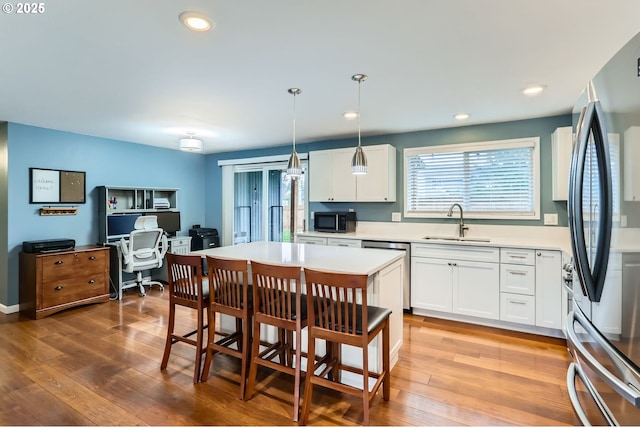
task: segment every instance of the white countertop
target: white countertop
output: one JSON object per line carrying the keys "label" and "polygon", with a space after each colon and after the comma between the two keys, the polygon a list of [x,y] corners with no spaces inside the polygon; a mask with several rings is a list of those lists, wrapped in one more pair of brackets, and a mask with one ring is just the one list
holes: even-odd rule
{"label": "white countertop", "polygon": [[245,259],[270,264],[299,266],[305,268],[344,273],[372,275],[404,256],[403,252],[386,250],[343,247],[309,245],[290,243],[261,241],[208,249],[190,252],[196,255],[206,255],[223,258],[236,259]]}

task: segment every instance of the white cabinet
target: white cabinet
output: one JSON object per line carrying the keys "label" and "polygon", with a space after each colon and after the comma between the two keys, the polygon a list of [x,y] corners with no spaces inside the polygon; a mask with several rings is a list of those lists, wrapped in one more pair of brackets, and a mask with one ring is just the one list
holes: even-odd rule
{"label": "white cabinet", "polygon": [[573,147],[573,143],[572,126],[557,128],[552,134],[552,200],[557,201],[566,201],[568,198],[568,190],[569,172]]}
{"label": "white cabinet", "polygon": [[168,248],[168,252],[181,255],[186,255],[190,253],[191,236],[182,236],[178,237],[169,238],[168,241],[169,246]]}
{"label": "white cabinet", "polygon": [[296,239],[296,243],[306,244],[327,245],[327,238],[325,237],[307,236],[302,236],[298,235]]}
{"label": "white cabinet", "polygon": [[536,284],[535,251],[531,249],[509,248],[500,248],[500,255],[500,320],[529,325],[535,325],[535,302]]}
{"label": "white cabinet", "polygon": [[624,131],[624,186],[624,201],[640,201],[640,168],[637,166],[640,162],[640,126],[633,126]]}
{"label": "white cabinet", "polygon": [[396,201],[396,148],[385,143],[383,145],[365,146],[363,148],[368,164],[368,174],[359,176],[353,175],[350,166],[355,147],[331,150],[313,151],[309,152],[309,200],[313,202],[352,202],[356,201],[367,202]]}
{"label": "white cabinet", "polygon": [[367,159],[368,167],[368,173],[365,175],[360,175],[356,177],[356,197],[357,201],[365,202],[396,201],[396,148],[390,145],[377,145],[375,146],[364,146],[363,150]]}
{"label": "white cabinet", "polygon": [[339,238],[334,238],[327,238],[327,245],[330,246],[334,246],[353,247],[360,248],[361,246],[361,240],[357,239]]}
{"label": "white cabinet", "polygon": [[309,154],[309,197],[310,201],[326,202],[327,201],[337,202],[346,201],[354,201],[356,198],[356,176],[352,174],[350,169],[351,157],[353,153],[351,149],[338,149],[334,150],[312,151]]}
{"label": "white cabinet", "polygon": [[492,319],[499,319],[499,250],[495,248],[447,245],[412,244],[411,297],[411,307]]}
{"label": "white cabinet", "polygon": [[535,297],[530,295],[515,294],[502,292],[500,295],[500,320],[529,325],[535,325]]}
{"label": "white cabinet", "polygon": [[535,260],[535,283],[536,290],[535,297],[536,326],[557,329],[561,329],[562,325],[562,315],[562,257],[561,252],[557,251],[543,250],[537,250]]}

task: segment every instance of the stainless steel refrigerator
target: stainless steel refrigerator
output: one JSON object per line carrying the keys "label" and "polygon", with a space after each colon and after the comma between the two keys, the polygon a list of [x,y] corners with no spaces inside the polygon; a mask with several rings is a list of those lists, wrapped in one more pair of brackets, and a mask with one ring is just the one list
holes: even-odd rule
{"label": "stainless steel refrigerator", "polygon": [[568,210],[573,256],[573,274],[567,278],[567,289],[571,299],[566,331],[571,361],[567,375],[567,384],[572,405],[584,425],[640,425],[640,33],[614,56],[587,86],[573,111],[574,148],[570,172]]}

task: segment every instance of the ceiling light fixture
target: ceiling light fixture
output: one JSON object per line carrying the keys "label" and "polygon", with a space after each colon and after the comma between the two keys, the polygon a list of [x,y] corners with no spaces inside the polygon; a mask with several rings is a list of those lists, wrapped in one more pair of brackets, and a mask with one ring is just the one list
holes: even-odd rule
{"label": "ceiling light fixture", "polygon": [[522,93],[528,96],[534,96],[538,94],[539,94],[545,90],[546,86],[542,85],[531,85],[533,86],[529,86],[522,90]]}
{"label": "ceiling light fixture", "polygon": [[358,112],[353,111],[349,111],[344,113],[343,112],[343,117],[348,120],[353,120],[357,118],[358,116]]}
{"label": "ceiling light fixture", "polygon": [[200,152],[203,148],[203,144],[202,140],[194,138],[195,132],[186,132],[189,136],[188,138],[184,138],[180,139],[180,149],[184,151],[196,152]]}
{"label": "ceiling light fixture", "polygon": [[470,116],[470,114],[466,113],[457,113],[459,114],[455,114],[454,117],[457,120],[465,120],[469,118]]}
{"label": "ceiling light fixture", "polygon": [[358,83],[358,145],[354,154],[352,158],[351,164],[352,174],[357,175],[362,175],[367,174],[367,162],[366,157],[362,149],[361,144],[361,113],[360,90],[361,83],[367,79],[367,75],[363,74],[356,74],[352,76],[352,80],[357,81]]}
{"label": "ceiling light fixture", "polygon": [[298,177],[302,175],[302,170],[300,160],[295,148],[296,136],[296,106],[295,99],[297,94],[298,96],[301,92],[301,89],[297,88],[290,88],[287,92],[293,95],[293,149],[288,162],[287,169],[287,175],[291,177]]}
{"label": "ceiling light fixture", "polygon": [[196,12],[188,11],[184,11],[179,16],[179,20],[188,28],[194,31],[202,32],[210,30],[213,26],[209,19],[204,15],[200,13]]}

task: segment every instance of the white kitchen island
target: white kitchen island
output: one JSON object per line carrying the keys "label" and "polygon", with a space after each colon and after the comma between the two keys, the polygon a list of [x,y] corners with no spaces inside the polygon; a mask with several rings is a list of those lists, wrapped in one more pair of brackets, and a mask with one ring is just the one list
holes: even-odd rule
{"label": "white kitchen island", "polygon": [[[368,275],[368,289],[367,296],[369,304],[389,308],[393,311],[390,317],[390,359],[392,368],[397,361],[403,333],[402,325],[403,319],[402,299],[403,279],[403,253],[391,250],[322,246],[292,243],[272,242],[262,241],[195,251],[191,254],[232,259],[242,259],[271,264],[297,266],[305,268],[352,274]],[[361,368],[361,351],[355,347],[343,346],[343,363]],[[379,337],[370,344],[369,366],[381,369],[381,345]],[[306,337],[306,329],[302,336]],[[306,350],[306,342],[303,346]]]}

